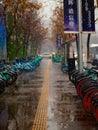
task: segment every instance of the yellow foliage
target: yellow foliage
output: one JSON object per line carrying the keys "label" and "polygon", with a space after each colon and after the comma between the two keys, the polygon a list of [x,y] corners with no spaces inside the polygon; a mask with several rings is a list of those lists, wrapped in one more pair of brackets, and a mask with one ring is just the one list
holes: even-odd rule
{"label": "yellow foliage", "polygon": [[10,10],[13,10],[13,7],[15,10],[17,6],[17,10],[18,8],[22,8],[21,9],[23,13],[23,9],[25,11],[27,9],[33,10],[32,9],[34,10],[35,8],[37,10],[41,8],[41,5],[39,4],[32,3],[27,1],[29,0],[16,0],[18,1],[10,0],[4,0],[3,3],[4,4],[6,8],[9,8],[7,9],[8,11],[10,7]]}

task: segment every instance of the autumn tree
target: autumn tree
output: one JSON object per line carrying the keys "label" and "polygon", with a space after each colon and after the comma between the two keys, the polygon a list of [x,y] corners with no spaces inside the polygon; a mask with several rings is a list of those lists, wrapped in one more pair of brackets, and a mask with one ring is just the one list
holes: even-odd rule
{"label": "autumn tree", "polygon": [[[68,40],[72,39],[72,35],[74,34],[70,34],[64,33],[64,11],[62,7],[63,6],[59,6],[58,8],[58,6],[54,9],[53,14],[53,15],[51,19],[52,23],[51,28],[52,26],[52,34],[55,39],[55,44],[56,42],[56,35],[59,34],[61,36],[63,44],[65,44]],[[67,54],[69,58],[69,50],[70,44],[67,45],[67,50],[68,54]],[[62,5],[61,1],[59,1],[61,5]]]}
{"label": "autumn tree", "polygon": [[[42,40],[46,38],[47,30],[41,23],[41,17],[38,17],[36,12],[30,13],[32,12],[25,12],[27,13],[26,17],[23,18],[23,23],[24,37],[24,43],[26,43],[25,46],[27,48],[29,47],[30,48],[29,52],[29,56],[32,50],[35,56],[37,53],[37,49],[38,51],[41,45]],[[31,16],[32,13],[32,18]]]}
{"label": "autumn tree", "polygon": [[[52,19],[52,23],[53,35],[59,34],[63,36],[64,39],[67,39],[67,37],[71,38],[69,37],[74,34],[69,34],[71,35],[70,36],[67,34],[68,35],[64,34],[64,25],[63,20],[64,22],[64,16],[63,15],[64,11],[62,7],[64,5],[62,3],[64,2],[62,0],[58,0],[58,1],[61,6],[55,8]],[[87,50],[87,60],[88,62],[90,57],[89,54],[90,54],[89,51],[90,42],[91,34],[88,34],[87,39],[87,44],[86,42]],[[98,0],[96,0],[95,10],[97,7],[98,9]],[[78,50],[78,40],[76,40],[76,45]],[[98,18],[96,18],[95,20],[95,24],[98,20]],[[78,37],[78,35],[75,36]]]}
{"label": "autumn tree", "polygon": [[[11,0],[3,0],[3,4],[5,9],[5,13],[7,17],[6,23],[7,37],[7,51],[8,57],[12,55],[17,57],[20,55],[24,56],[23,55],[24,51],[21,49],[23,49],[22,44],[24,47],[24,44],[28,43],[28,42],[30,35],[30,26],[33,26],[29,23],[32,22],[28,20],[28,23],[27,20],[24,24],[23,19],[24,18],[29,18],[29,15],[32,16],[32,14],[35,10],[38,10],[41,6],[40,4],[33,2],[35,3],[29,2],[26,0],[15,0],[17,1]],[[28,13],[29,11],[31,14],[27,15]],[[12,48],[14,49],[11,49]]]}

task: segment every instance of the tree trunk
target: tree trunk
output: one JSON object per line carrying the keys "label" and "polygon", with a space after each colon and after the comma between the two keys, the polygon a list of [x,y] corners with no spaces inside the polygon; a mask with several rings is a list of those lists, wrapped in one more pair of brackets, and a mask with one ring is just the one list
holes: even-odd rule
{"label": "tree trunk", "polygon": [[16,44],[16,57],[18,57],[19,50],[19,46],[18,43],[19,45],[18,41],[19,43],[18,39],[18,35],[17,26],[16,29],[16,40],[15,38],[16,42],[15,40]]}
{"label": "tree trunk", "polygon": [[25,44],[23,42],[23,55],[25,58]]}

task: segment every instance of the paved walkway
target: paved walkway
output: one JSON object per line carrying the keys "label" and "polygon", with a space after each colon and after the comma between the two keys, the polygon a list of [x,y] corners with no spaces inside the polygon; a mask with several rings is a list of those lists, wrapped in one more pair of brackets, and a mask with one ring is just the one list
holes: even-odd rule
{"label": "paved walkway", "polygon": [[0,130],[97,130],[98,128],[98,124],[95,120],[94,116],[93,115],[86,112],[83,106],[82,100],[79,97],[76,92],[75,88],[71,82],[69,80],[67,75],[61,72],[60,67],[60,63],[54,63],[49,59],[43,59],[38,69],[34,72],[24,73],[18,77],[18,79],[15,85],[11,86],[5,90],[4,94],[0,95]]}
{"label": "paved walkway", "polygon": [[[62,73],[60,69],[60,63],[52,63],[51,60],[43,60],[43,63],[46,64],[46,71],[44,75],[44,80],[41,93],[42,99],[47,105],[41,104],[44,108],[45,109],[44,113],[45,112],[42,116],[48,116],[47,121],[39,117],[39,123],[35,130],[74,130],[72,129],[79,130],[88,130],[86,129],[92,130],[97,128],[98,126],[96,122],[94,117],[88,113],[87,114],[84,108],[83,109],[83,104],[81,100],[78,96],[76,92],[75,88],[68,78],[68,75]],[[42,128],[42,124],[48,125],[46,126]],[[41,99],[40,97],[39,104],[41,103]],[[38,104],[38,108],[39,110],[39,106]],[[37,113],[39,115],[40,115],[40,111],[39,114]],[[42,108],[41,106],[40,109]],[[35,118],[36,120],[36,115]],[[34,123],[36,124],[35,121]],[[49,63],[51,64],[48,64]]]}

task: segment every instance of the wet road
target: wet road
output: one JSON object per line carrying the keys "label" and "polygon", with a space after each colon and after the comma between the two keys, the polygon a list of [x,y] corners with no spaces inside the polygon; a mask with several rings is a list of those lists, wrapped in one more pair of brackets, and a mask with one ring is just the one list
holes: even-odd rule
{"label": "wet road", "polygon": [[[34,130],[34,122],[39,121],[41,121],[37,124],[40,128],[39,129],[36,125],[37,130],[74,130],[72,129],[79,130],[97,130],[98,128],[98,124],[95,120],[94,116],[86,112],[84,108],[83,109],[83,104],[80,98],[79,98],[73,85],[68,79],[68,76],[64,74],[60,71],[60,64],[58,63],[53,63],[52,64],[51,59],[43,59],[39,68],[34,72],[24,73],[20,76],[19,76],[15,85],[8,88],[6,88],[5,92],[1,95],[0,96],[0,130]],[[45,124],[43,125],[46,127],[42,129],[42,127],[41,123]],[[43,108],[43,114],[41,111]],[[41,116],[38,115],[41,114]]]}

